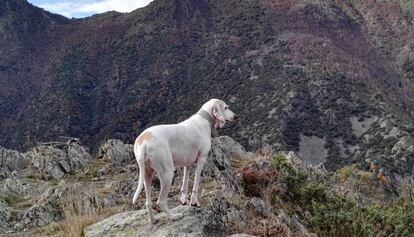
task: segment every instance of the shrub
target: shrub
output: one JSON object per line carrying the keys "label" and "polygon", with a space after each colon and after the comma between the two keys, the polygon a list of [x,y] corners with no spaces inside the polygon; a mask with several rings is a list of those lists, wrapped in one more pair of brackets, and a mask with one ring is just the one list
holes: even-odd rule
{"label": "shrub", "polygon": [[307,183],[301,188],[299,192],[301,199],[302,203],[306,205],[310,205],[314,202],[324,202],[328,199],[328,195],[326,189],[326,188],[323,184],[315,182],[316,181],[312,181]]}
{"label": "shrub", "polygon": [[374,174],[372,172],[366,171],[361,171],[360,174],[360,180],[365,183],[368,183],[372,181],[374,177]]}
{"label": "shrub", "polygon": [[327,202],[313,202],[313,214],[311,218],[312,229],[320,236],[410,236],[414,231],[414,203],[403,200],[396,201],[386,204],[372,204],[362,207],[355,202],[343,197],[331,196]]}
{"label": "shrub", "polygon": [[288,174],[291,174],[295,172],[295,170],[290,163],[289,163],[284,155],[279,154],[275,156],[274,156],[271,162],[274,168],[281,172]]}
{"label": "shrub", "polygon": [[342,181],[346,181],[355,169],[356,169],[360,166],[356,163],[354,163],[354,164],[342,167],[342,168],[338,170],[338,174],[340,175]]}
{"label": "shrub", "polygon": [[301,189],[304,185],[307,178],[307,174],[303,171],[295,168],[288,162],[285,156],[281,155],[277,155],[273,157],[272,162],[273,167],[279,172],[281,173],[281,180],[286,186],[288,192],[287,196],[282,197],[283,200],[295,200],[300,199],[300,195]]}
{"label": "shrub", "polygon": [[368,236],[363,233],[360,233],[368,230],[363,227],[363,219],[360,214],[356,205],[352,202],[344,198],[336,198],[329,201],[330,202],[323,203],[313,202],[313,214],[311,218],[311,223],[314,229],[318,235],[323,236]]}
{"label": "shrub", "polygon": [[261,197],[262,195],[262,191],[265,190],[266,186],[276,178],[278,173],[273,169],[260,170],[257,168],[253,167],[249,166],[251,167],[244,168],[242,171],[242,180],[243,180],[242,184],[246,195],[249,196]]}

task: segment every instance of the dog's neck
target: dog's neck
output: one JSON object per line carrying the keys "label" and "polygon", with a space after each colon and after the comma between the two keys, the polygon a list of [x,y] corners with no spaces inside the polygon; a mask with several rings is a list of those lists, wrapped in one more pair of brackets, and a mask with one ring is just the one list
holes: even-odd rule
{"label": "dog's neck", "polygon": [[206,110],[202,109],[201,109],[196,113],[208,121],[210,125],[210,128],[214,128],[214,119]]}

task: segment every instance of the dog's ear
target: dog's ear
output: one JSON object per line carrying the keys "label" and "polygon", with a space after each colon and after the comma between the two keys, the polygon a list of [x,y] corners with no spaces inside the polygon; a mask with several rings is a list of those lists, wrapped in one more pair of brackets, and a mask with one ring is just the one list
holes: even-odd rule
{"label": "dog's ear", "polygon": [[221,101],[218,101],[213,104],[213,106],[212,111],[215,118],[214,127],[217,128],[217,127],[221,128],[225,125],[225,121],[224,116],[222,110],[222,103],[219,102]]}

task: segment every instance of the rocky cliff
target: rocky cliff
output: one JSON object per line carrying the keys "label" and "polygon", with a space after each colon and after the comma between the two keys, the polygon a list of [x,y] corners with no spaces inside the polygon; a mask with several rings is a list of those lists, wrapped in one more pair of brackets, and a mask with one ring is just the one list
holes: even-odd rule
{"label": "rocky cliff", "polygon": [[[139,197],[136,207],[130,202],[138,180],[138,167],[131,153],[131,146],[114,139],[102,144],[99,154],[95,157],[74,138],[67,142],[44,145],[33,148],[26,153],[2,149],[3,159],[18,157],[23,161],[15,166],[1,166],[0,189],[0,233],[6,236],[250,236],[343,236],[392,235],[407,236],[414,231],[412,226],[414,209],[412,184],[401,185],[398,192],[393,191],[391,185],[374,167],[368,172],[357,166],[344,167],[338,172],[332,172],[303,163],[294,152],[274,153],[264,148],[254,153],[248,152],[239,144],[230,138],[223,136],[214,139],[208,161],[203,170],[201,189],[201,207],[181,206],[179,202],[180,186],[182,179],[182,169],[177,169],[168,201],[174,212],[181,217],[176,221],[167,220],[165,213],[156,213],[157,223],[150,226],[146,212],[144,194]],[[160,184],[156,178],[153,184],[153,200],[157,198]],[[194,175],[190,173],[190,182]]]}

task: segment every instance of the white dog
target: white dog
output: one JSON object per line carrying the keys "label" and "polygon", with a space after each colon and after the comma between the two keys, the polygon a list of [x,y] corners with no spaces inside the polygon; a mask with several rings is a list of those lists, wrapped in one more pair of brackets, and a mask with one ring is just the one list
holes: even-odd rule
{"label": "white dog", "polygon": [[200,206],[198,199],[198,192],[201,172],[206,160],[207,155],[211,147],[211,137],[212,127],[219,128],[223,127],[226,121],[232,121],[237,117],[222,100],[212,99],[205,103],[199,111],[188,119],[178,124],[164,125],[160,125],[151,127],[142,132],[135,141],[134,147],[134,151],[139,167],[140,174],[138,187],[133,198],[134,205],[144,185],[146,196],[146,206],[148,210],[150,223],[156,223],[152,212],[151,189],[151,182],[155,172],[159,178],[161,187],[159,197],[157,203],[162,211],[166,212],[170,220],[176,220],[178,217],[172,214],[167,205],[167,196],[171,187],[175,167],[184,167],[183,183],[181,189],[181,203],[184,205],[189,204],[187,194],[188,189],[189,167],[194,164],[196,165],[194,184],[191,196],[190,204],[194,206]]}

